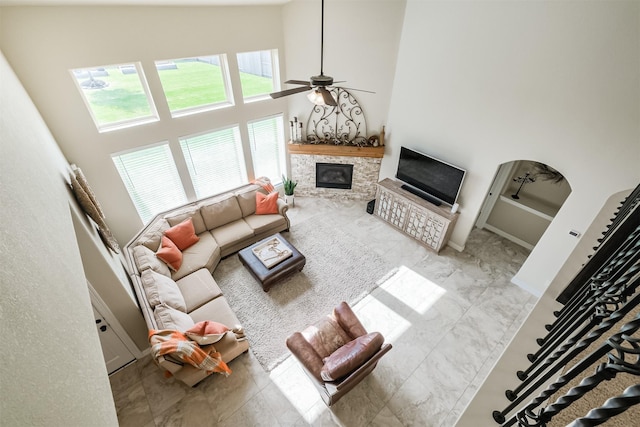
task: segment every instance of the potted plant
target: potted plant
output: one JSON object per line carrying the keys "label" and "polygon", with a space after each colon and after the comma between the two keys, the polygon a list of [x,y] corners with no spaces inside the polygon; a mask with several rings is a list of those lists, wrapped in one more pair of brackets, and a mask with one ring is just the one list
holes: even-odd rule
{"label": "potted plant", "polygon": [[293,207],[295,206],[294,195],[294,190],[297,185],[297,182],[291,180],[283,175],[282,177],[285,196],[285,202]]}

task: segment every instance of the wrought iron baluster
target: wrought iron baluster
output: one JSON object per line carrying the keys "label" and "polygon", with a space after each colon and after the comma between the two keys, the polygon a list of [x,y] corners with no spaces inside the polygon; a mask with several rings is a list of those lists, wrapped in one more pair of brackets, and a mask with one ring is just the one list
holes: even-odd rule
{"label": "wrought iron baluster", "polygon": [[616,251],[625,240],[640,224],[640,210],[637,205],[640,203],[640,184],[634,190],[631,195],[627,197],[621,208],[612,220],[612,223],[605,233],[606,238],[594,249],[595,251],[589,258],[580,270],[560,294],[556,300],[561,303],[566,304],[576,291],[580,289],[588,278],[593,276],[596,271],[609,259],[611,253]]}
{"label": "wrought iron baluster", "polygon": [[640,403],[640,385],[635,385],[626,389],[622,395],[608,399],[603,406],[592,410],[584,417],[575,420],[566,427],[590,427],[599,425],[607,421],[613,416],[617,415],[625,411],[634,405]]}
{"label": "wrought iron baluster", "polygon": [[[596,387],[603,381],[612,379],[620,372],[640,376],[640,360],[638,356],[640,352],[640,338],[632,336],[640,330],[640,314],[636,314],[635,319],[625,324],[618,333],[614,335],[592,353],[579,362],[545,390],[520,412],[503,425],[504,427],[512,425],[517,421],[519,426],[543,426],[560,412],[568,407],[574,402]],[[598,365],[594,374],[583,379],[578,386],[572,388],[563,396],[558,399],[552,404],[535,414],[534,409],[544,402],[561,388],[579,375],[599,360],[607,354],[608,362]]]}
{"label": "wrought iron baluster", "polygon": [[[609,283],[615,281],[624,270],[625,264],[628,263],[630,258],[640,250],[640,226],[627,239],[624,244],[617,253],[612,256],[610,261],[588,281],[585,284],[583,291],[577,295],[581,296],[574,301],[575,305],[571,307],[551,325],[545,325],[549,332],[548,337],[537,339],[538,344],[542,346],[547,342],[554,339],[563,331],[567,329],[567,324],[571,324],[582,310],[582,306],[589,301],[593,302],[593,298],[598,296],[599,291],[601,292],[605,291]],[[537,353],[529,357],[530,362],[534,360],[538,357]],[[577,305],[580,301],[581,305]]]}
{"label": "wrought iron baluster", "polygon": [[[604,308],[600,309],[602,313],[610,313],[605,317],[593,315],[592,322],[599,321],[598,327],[585,338],[585,340],[591,339],[590,343],[614,325],[609,321],[621,312],[627,313],[631,308],[630,303],[625,301],[627,297],[634,294],[640,284],[640,278],[637,274],[640,269],[640,264],[636,264],[631,272],[619,279],[621,283],[609,292],[601,297],[601,303]],[[531,384],[535,378],[542,374],[558,360],[564,354],[573,348],[574,349],[570,354],[578,355],[575,351],[574,345],[583,337],[583,335],[594,327],[595,323],[587,328],[582,329],[568,340],[540,365],[534,374],[524,379],[522,383],[513,390],[507,390],[505,394],[509,400],[515,400],[518,394]],[[621,302],[627,302],[622,307],[612,312],[606,308],[606,305],[611,304],[618,306]],[[552,368],[551,373],[557,372],[565,364],[559,363]],[[640,297],[636,295],[631,301],[635,301]],[[602,325],[609,325],[605,330],[601,328]],[[594,332],[598,333],[597,337],[592,337]],[[518,372],[518,376],[521,377],[521,372]]]}
{"label": "wrought iron baluster", "polygon": [[[640,293],[635,293],[633,297],[619,310],[611,314],[608,318],[604,320],[569,352],[565,348],[566,355],[542,375],[538,376],[536,381],[527,389],[527,392],[519,395],[502,411],[494,411],[493,416],[494,420],[502,425],[506,420],[506,415],[516,408],[533,392],[541,387],[568,363],[576,357],[585,349],[612,327],[640,303]],[[640,281],[640,277],[634,277],[633,281],[634,293]],[[548,394],[544,399],[548,398],[552,394]],[[596,359],[591,363],[595,363]],[[533,379],[537,377],[530,377]]]}
{"label": "wrought iron baluster", "polygon": [[585,331],[591,329],[599,320],[592,317],[603,310],[599,309],[608,297],[615,294],[621,286],[625,286],[626,282],[631,278],[640,267],[637,262],[640,260],[640,243],[634,250],[634,252],[628,251],[625,254],[625,268],[619,269],[612,277],[618,281],[613,283],[607,282],[603,283],[575,314],[571,323],[552,337],[548,339],[536,353],[527,355],[527,358],[533,363],[524,371],[518,371],[517,375],[519,379],[524,380],[552,353],[557,346],[569,339],[576,328],[581,326],[590,319],[589,323],[580,330],[583,336]]}

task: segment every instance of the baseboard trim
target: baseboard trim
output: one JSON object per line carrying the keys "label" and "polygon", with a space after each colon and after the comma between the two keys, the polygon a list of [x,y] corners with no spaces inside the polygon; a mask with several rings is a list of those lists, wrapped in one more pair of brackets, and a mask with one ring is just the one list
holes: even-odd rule
{"label": "baseboard trim", "polygon": [[516,285],[522,289],[539,298],[543,295],[543,291],[542,293],[539,289],[533,287],[526,282],[520,279],[516,276],[515,276],[511,279],[511,283],[515,284]]}
{"label": "baseboard trim", "polygon": [[484,228],[492,232],[513,242],[529,250],[533,250],[534,246],[520,239],[501,230],[489,224],[484,224]]}
{"label": "baseboard trim", "polygon": [[459,252],[463,252],[465,247],[465,245],[459,245],[450,241],[446,243],[448,244],[447,245],[451,247],[455,250]]}

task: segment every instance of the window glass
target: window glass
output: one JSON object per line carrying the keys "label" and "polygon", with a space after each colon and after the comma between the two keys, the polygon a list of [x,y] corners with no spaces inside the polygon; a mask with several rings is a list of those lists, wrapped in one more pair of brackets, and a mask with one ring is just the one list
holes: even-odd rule
{"label": "window glass", "polygon": [[267,176],[273,184],[279,184],[282,180],[282,176],[286,170],[285,157],[285,147],[283,123],[283,118],[281,114],[270,118],[253,121],[248,123],[248,130],[253,161],[254,173],[256,177]]}
{"label": "window glass", "polygon": [[168,142],[156,145],[137,150],[112,155],[112,159],[143,222],[149,221],[154,215],[188,202],[169,147]]}
{"label": "window glass", "polygon": [[195,190],[198,199],[229,190],[247,183],[247,175],[240,137],[239,127],[232,127],[192,136],[181,138],[180,143]]}
{"label": "window glass", "polygon": [[231,94],[228,71],[225,55],[215,55],[211,56],[187,58],[165,61],[156,61],[155,63],[168,105],[173,117],[217,108],[233,104]]}
{"label": "window glass", "polygon": [[237,59],[244,101],[249,101],[269,98],[268,94],[279,89],[278,82],[279,80],[277,62],[277,50],[265,50],[237,54]]}
{"label": "window glass", "polygon": [[139,62],[129,64],[113,65],[93,68],[75,69],[71,71],[77,85],[99,131],[105,131],[157,121],[158,116]]}

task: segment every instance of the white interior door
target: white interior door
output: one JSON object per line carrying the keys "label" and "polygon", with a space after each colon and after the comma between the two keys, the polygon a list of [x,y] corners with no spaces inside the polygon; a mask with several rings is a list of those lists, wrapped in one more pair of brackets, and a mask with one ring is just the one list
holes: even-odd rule
{"label": "white interior door", "polygon": [[487,220],[494,206],[500,195],[500,192],[511,174],[517,162],[510,162],[500,165],[500,166],[487,196],[481,209],[480,214],[476,222],[476,227],[481,228],[485,228]]}
{"label": "white interior door", "polygon": [[94,314],[96,327],[99,335],[103,354],[108,372],[110,374],[120,368],[135,360],[134,356],[125,345],[105,319],[92,304]]}

